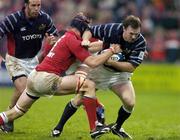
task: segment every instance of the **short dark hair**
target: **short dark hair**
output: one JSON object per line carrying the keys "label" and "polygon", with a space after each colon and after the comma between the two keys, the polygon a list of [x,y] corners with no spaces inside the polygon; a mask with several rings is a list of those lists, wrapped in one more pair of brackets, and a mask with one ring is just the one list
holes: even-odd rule
{"label": "short dark hair", "polygon": [[24,3],[28,4],[29,2],[29,0],[24,0]]}
{"label": "short dark hair", "polygon": [[122,21],[124,28],[128,28],[126,27],[130,26],[135,29],[139,28],[140,26],[141,28],[141,22],[139,18],[140,17],[137,17],[133,15],[130,15],[126,17],[124,21],[123,19],[123,23]]}
{"label": "short dark hair", "polygon": [[70,26],[78,29],[81,33],[81,36],[85,30],[89,28],[90,19],[87,17],[81,12],[77,14],[71,21]]}

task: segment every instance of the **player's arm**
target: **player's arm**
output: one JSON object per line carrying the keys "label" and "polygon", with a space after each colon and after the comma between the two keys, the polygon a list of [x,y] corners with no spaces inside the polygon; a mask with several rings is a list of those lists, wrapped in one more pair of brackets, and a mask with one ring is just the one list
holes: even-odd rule
{"label": "player's arm", "polygon": [[128,62],[124,61],[126,62],[123,62],[115,61],[110,59],[106,62],[106,65],[110,66],[122,72],[133,72],[136,68],[138,66],[133,65],[132,63]]}
{"label": "player's arm", "polygon": [[39,52],[37,56],[40,64],[40,61],[41,63],[44,58],[49,52],[50,51],[57,40],[57,37],[56,37],[52,35],[48,35],[48,33],[46,33],[45,37],[45,41],[42,48],[42,51]]}
{"label": "player's arm", "polygon": [[89,41],[91,37],[92,39],[92,34],[90,30],[86,30],[83,34],[82,37],[83,41],[81,43],[82,46],[89,46],[90,45],[90,41]]}
{"label": "player's arm", "polygon": [[3,36],[14,31],[16,22],[13,17],[12,14],[8,16],[6,16],[4,20],[0,22],[0,39],[4,37]]}
{"label": "player's arm", "polygon": [[90,56],[85,59],[83,63],[88,65],[89,66],[93,68],[96,67],[101,64],[105,63],[107,59],[111,57],[113,54],[118,53],[122,51],[119,45],[117,44],[113,44],[108,50],[103,53],[96,56]]}
{"label": "player's arm", "polygon": [[88,50],[92,53],[98,52],[102,50],[103,46],[103,42],[99,40],[94,42],[93,42],[89,44]]}
{"label": "player's arm", "polygon": [[50,16],[48,15],[47,14],[47,19],[46,20],[47,24],[46,31],[45,32],[49,34],[49,35],[58,36],[58,31],[53,22]]}
{"label": "player's arm", "polygon": [[132,51],[131,55],[130,55],[128,60],[124,61],[115,61],[111,59],[108,59],[108,62],[107,60],[106,65],[112,66],[113,67],[120,71],[125,72],[133,72],[142,62],[145,56],[145,44],[142,44],[142,46]]}

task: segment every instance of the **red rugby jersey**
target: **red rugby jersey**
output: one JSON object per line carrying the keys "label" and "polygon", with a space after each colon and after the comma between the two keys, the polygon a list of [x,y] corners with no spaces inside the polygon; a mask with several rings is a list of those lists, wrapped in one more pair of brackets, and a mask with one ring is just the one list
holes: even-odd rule
{"label": "red rugby jersey", "polygon": [[59,39],[48,54],[44,59],[36,68],[37,71],[45,71],[50,73],[54,73],[58,75],[62,75],[68,69],[71,64],[75,62],[76,59],[80,60],[82,63],[89,55],[90,57],[90,53],[82,46],[81,45],[81,41],[82,41],[81,37],[76,35],[73,31],[68,31]]}

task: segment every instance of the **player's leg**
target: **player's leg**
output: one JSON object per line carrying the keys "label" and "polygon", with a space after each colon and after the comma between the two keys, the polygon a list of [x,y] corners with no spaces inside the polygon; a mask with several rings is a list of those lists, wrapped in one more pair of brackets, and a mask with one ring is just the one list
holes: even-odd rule
{"label": "player's leg", "polygon": [[[13,76],[13,80],[15,87],[13,95],[12,95],[10,104],[8,108],[8,110],[14,107],[17,101],[21,95],[24,90],[26,86],[27,77],[26,79],[25,75],[20,75],[22,76],[14,77]],[[5,124],[1,126],[1,130],[7,132],[7,133],[9,132],[13,132],[14,128],[14,123],[15,122],[11,121],[7,123],[5,123]]]}
{"label": "player's leg", "polygon": [[12,78],[15,79],[13,81],[15,88],[13,95],[11,99],[10,105],[9,106],[10,108],[14,107],[17,101],[25,89],[26,87],[27,77],[25,75],[21,75],[17,77]]}
{"label": "player's leg", "polygon": [[[87,117],[88,117],[91,134],[91,137],[95,138],[109,131],[109,128],[102,128],[98,130],[97,131],[96,121],[97,123],[96,112],[96,104],[95,87],[95,83],[87,79],[86,80],[82,80],[78,77],[74,75],[69,75],[71,76],[67,76],[63,77],[58,87],[59,91],[58,95],[59,93],[60,95],[65,94],[69,94],[70,90],[72,92],[74,90],[81,92],[79,93],[84,93],[83,97],[82,98],[82,103],[84,106],[87,113]],[[82,81],[83,83],[83,84],[81,83]],[[81,85],[83,86],[78,86]]]}
{"label": "player's leg", "polygon": [[99,98],[96,98],[96,113],[98,122],[102,124],[105,124],[105,108],[103,104],[97,99]]}
{"label": "player's leg", "polygon": [[[8,106],[8,110],[9,109],[13,108],[20,96],[24,90],[26,86],[27,76],[27,74],[24,67],[24,62],[21,60],[7,54],[6,57],[6,67],[8,72],[11,77],[12,80],[15,87],[14,93],[13,94],[11,98],[10,105]],[[1,127],[2,130],[7,132],[11,132],[15,129],[14,128],[13,122],[8,122],[10,123],[7,123],[2,126]]]}
{"label": "player's leg", "polygon": [[20,97],[15,106],[11,109],[4,112],[0,113],[0,125],[4,125],[2,124],[7,123],[10,121],[12,121],[24,115],[28,110],[31,106],[39,97],[34,97],[27,94],[25,90],[22,95]]}
{"label": "player's leg", "polygon": [[[88,118],[89,122],[90,128],[91,131],[96,128],[96,119],[97,121],[96,114],[96,105],[95,86],[94,82],[91,81],[87,79],[81,81],[78,76],[72,75],[68,76],[63,77],[58,87],[59,91],[59,93],[55,93],[60,95],[64,94],[68,94],[71,93],[76,90],[77,91],[81,93],[84,92],[84,94],[82,98],[82,103],[84,106],[87,113]],[[82,86],[79,86],[80,85]]]}
{"label": "player's leg", "polygon": [[51,133],[53,137],[57,137],[60,136],[60,135],[63,130],[65,123],[74,115],[78,108],[82,103],[82,94],[76,94],[76,95],[70,102],[69,101],[65,107],[60,119],[58,123],[54,129],[53,129]]}
{"label": "player's leg", "polygon": [[113,87],[112,85],[112,90],[121,100],[123,104],[120,108],[118,112],[118,116],[116,122],[116,123],[113,127],[113,132],[119,136],[123,138],[131,138],[131,136],[126,133],[122,128],[123,123],[128,119],[132,112],[135,104],[135,92],[132,84],[131,81],[130,81],[123,83],[114,85]]}

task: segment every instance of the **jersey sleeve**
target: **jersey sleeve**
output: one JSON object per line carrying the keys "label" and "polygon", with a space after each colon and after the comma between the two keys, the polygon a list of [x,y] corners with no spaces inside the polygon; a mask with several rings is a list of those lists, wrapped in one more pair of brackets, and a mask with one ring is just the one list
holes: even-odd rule
{"label": "jersey sleeve", "polygon": [[75,56],[76,58],[82,62],[89,56],[90,56],[90,54],[87,49],[86,49],[82,46],[81,45],[81,41],[77,39],[74,37],[70,38],[69,37],[69,41],[68,39],[67,44],[70,50]]}
{"label": "jersey sleeve", "polygon": [[5,17],[3,21],[0,22],[0,39],[5,35],[14,31],[15,27],[15,23],[18,22],[16,20],[18,19],[16,19],[14,14],[12,14],[10,15]]}
{"label": "jersey sleeve", "polygon": [[92,37],[97,38],[101,40],[103,39],[105,35],[104,28],[105,25],[94,25],[96,26],[92,26],[91,25],[90,30],[92,34]]}
{"label": "jersey sleeve", "polygon": [[90,30],[92,34],[92,36],[101,40],[106,43],[110,42],[108,43],[115,43],[113,42],[115,41],[112,42],[112,39],[113,41],[115,36],[116,39],[117,34],[120,30],[122,28],[122,24],[120,23],[107,23],[109,24],[104,24],[92,26],[91,25]]}
{"label": "jersey sleeve", "polygon": [[146,48],[147,45],[145,40],[142,41],[136,45],[135,49],[134,49],[129,57],[128,63],[129,62],[135,66],[137,67],[138,66],[141,64],[144,58],[144,55]]}
{"label": "jersey sleeve", "polygon": [[53,34],[51,35],[58,36],[58,31],[55,26],[51,18],[48,14],[46,14],[47,16],[47,27],[46,31],[49,35]]}

